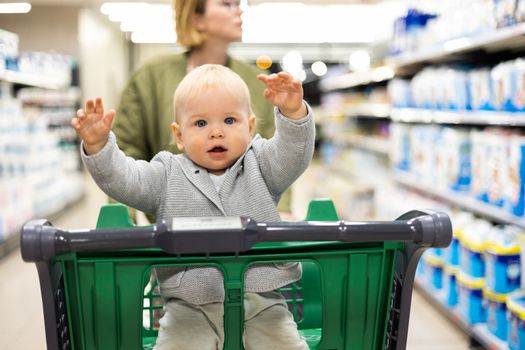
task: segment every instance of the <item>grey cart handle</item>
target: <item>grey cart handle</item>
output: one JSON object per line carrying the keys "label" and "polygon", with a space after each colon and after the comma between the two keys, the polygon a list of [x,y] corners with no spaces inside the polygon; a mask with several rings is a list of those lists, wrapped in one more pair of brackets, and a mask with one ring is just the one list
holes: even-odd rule
{"label": "grey cart handle", "polygon": [[56,256],[71,252],[98,251],[109,251],[140,248],[158,248],[170,254],[189,254],[238,253],[247,251],[255,244],[261,242],[296,242],[329,241],[352,242],[376,242],[401,241],[414,243],[422,247],[447,247],[452,239],[452,227],[449,217],[441,212],[429,212],[413,211],[405,214],[395,221],[375,221],[367,222],[347,221],[325,222],[297,222],[259,223],[247,217],[227,218],[195,218],[193,224],[177,226],[176,219],[172,224],[162,221],[153,226],[142,227],[84,230],[64,230],[54,227],[46,220],[33,220],[23,226],[21,234],[21,250],[23,260],[29,262],[48,261]]}

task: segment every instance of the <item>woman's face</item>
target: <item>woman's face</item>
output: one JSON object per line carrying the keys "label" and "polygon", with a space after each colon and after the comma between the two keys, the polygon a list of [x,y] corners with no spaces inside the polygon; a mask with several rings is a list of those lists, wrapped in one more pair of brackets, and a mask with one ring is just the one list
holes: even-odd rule
{"label": "woman's face", "polygon": [[239,6],[240,2],[239,0],[207,0],[206,3],[204,14],[197,16],[197,29],[205,34],[208,40],[220,40],[228,43],[233,42],[239,42],[242,38],[242,21],[241,17],[242,11]]}

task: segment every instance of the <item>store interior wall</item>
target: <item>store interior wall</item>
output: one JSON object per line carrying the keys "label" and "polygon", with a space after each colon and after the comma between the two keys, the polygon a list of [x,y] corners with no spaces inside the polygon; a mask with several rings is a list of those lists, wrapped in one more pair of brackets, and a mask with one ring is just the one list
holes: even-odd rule
{"label": "store interior wall", "polygon": [[129,76],[130,69],[128,56],[129,52],[127,43],[122,32],[97,11],[89,8],[84,8],[80,10],[78,27],[79,29],[78,41],[79,45],[79,58],[81,70],[80,76],[81,80],[82,91],[84,98],[102,97],[107,108],[117,108],[121,93]]}
{"label": "store interior wall", "polygon": [[96,9],[76,6],[33,6],[31,12],[21,15],[0,15],[0,28],[15,33],[19,36],[19,52],[30,51],[56,52],[60,54],[69,55],[78,60],[82,95],[82,99],[99,96],[104,98],[106,106],[116,108],[120,98],[120,94],[129,76],[130,69],[129,50],[126,38],[120,30]]}
{"label": "store interior wall", "polygon": [[47,6],[33,6],[31,11],[26,14],[4,14],[0,15],[0,28],[15,33],[19,36],[19,51],[41,51],[48,52],[52,51],[62,54],[78,57],[79,51],[78,38],[79,30],[77,25],[78,21],[80,7],[76,6],[57,6],[49,5]]}

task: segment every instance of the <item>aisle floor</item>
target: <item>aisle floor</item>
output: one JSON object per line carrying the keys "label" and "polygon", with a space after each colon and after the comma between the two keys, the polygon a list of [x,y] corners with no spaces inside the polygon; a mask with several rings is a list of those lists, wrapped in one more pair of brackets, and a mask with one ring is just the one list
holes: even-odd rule
{"label": "aisle floor", "polygon": [[[45,338],[40,294],[37,273],[33,264],[24,263],[21,258],[19,249],[15,251],[0,260],[0,274],[4,282],[0,285],[0,310],[2,310],[0,320],[0,348],[14,350],[45,350]],[[414,291],[407,349],[416,350],[461,350],[468,349],[468,339],[464,333],[446,319],[420,295]],[[89,228],[95,225],[99,207],[105,202],[106,198],[104,194],[100,192],[90,178],[86,175],[86,194],[83,199],[55,219],[53,224],[63,228]]]}

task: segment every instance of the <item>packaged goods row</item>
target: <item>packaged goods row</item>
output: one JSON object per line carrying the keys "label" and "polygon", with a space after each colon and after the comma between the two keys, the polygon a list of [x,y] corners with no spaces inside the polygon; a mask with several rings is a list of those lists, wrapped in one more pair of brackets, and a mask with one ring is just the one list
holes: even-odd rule
{"label": "packaged goods row", "polygon": [[453,215],[454,229],[454,237],[450,246],[443,249],[434,249],[424,255],[418,267],[417,278],[425,287],[437,292],[440,300],[449,311],[457,313],[463,322],[470,326],[484,324],[491,334],[507,343],[497,348],[522,349],[525,345],[524,329],[525,313],[525,275],[523,266],[524,256],[523,247],[525,243],[522,229],[509,225],[495,226],[466,212],[459,212]]}
{"label": "packaged goods row", "polygon": [[514,60],[503,62],[493,67],[472,68],[453,66],[446,66],[426,68],[415,75],[411,80],[395,79],[389,82],[387,89],[393,106],[401,108],[419,108],[443,110],[456,110],[525,112],[525,59],[519,58]]}
{"label": "packaged goods row", "polygon": [[435,3],[420,4],[423,8],[410,8],[405,15],[397,19],[394,24],[393,36],[389,46],[389,54],[393,56],[407,52],[425,50],[450,40],[466,37],[473,37],[493,32],[499,28],[512,26],[525,21],[525,1],[521,0],[472,0],[458,1],[449,0],[441,1],[438,8],[431,8]]}
{"label": "packaged goods row", "polygon": [[20,224],[36,215],[52,214],[77,197],[82,193],[83,185],[79,169],[78,148],[62,143],[60,133],[55,130],[48,128],[48,119],[44,116],[36,116],[30,117],[24,114],[21,101],[16,99],[5,97],[0,100],[0,241],[4,240],[17,231]]}
{"label": "packaged goods row", "polygon": [[82,196],[84,186],[80,168],[77,137],[70,126],[70,120],[78,107],[80,92],[78,88],[70,86],[72,82],[75,63],[72,57],[51,52],[19,52],[17,35],[0,29],[0,249],[2,243],[18,232],[21,224],[34,217],[44,217],[52,215]]}
{"label": "packaged goods row", "polygon": [[416,276],[416,285],[421,293],[425,296],[473,339],[473,344],[481,344],[485,349],[504,350],[509,349],[516,350],[525,348],[525,270],[523,261],[525,256],[525,232],[523,228],[512,225],[496,225],[491,222],[449,205],[427,193],[420,193],[397,186],[376,189],[376,212],[379,218],[399,215],[406,207],[430,208],[445,212],[450,215],[454,231],[453,239],[449,247],[441,249],[431,249],[424,254],[418,265]]}
{"label": "packaged goods row", "polygon": [[477,199],[482,202],[501,208],[518,217],[525,215],[525,136],[515,129],[489,128],[482,130],[432,125],[416,125],[393,123],[391,130],[392,151],[391,155],[392,163],[396,170],[410,173],[420,183],[465,194]]}

